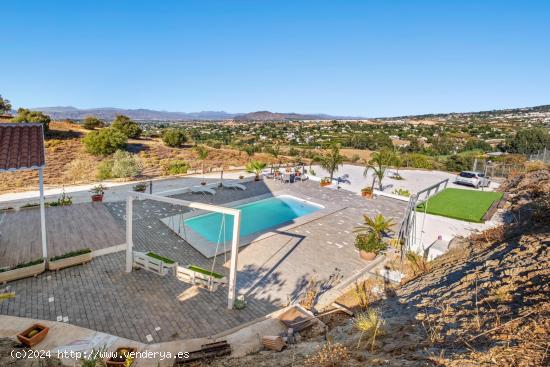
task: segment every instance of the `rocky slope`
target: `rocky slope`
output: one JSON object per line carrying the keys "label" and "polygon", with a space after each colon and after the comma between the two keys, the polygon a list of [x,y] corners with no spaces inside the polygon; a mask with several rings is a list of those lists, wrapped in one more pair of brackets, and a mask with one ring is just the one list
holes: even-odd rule
{"label": "rocky slope", "polygon": [[314,333],[301,342],[279,353],[265,351],[241,358],[216,361],[211,365],[222,366],[444,366],[542,366],[550,364],[550,199],[550,171],[540,170],[512,178],[503,187],[509,194],[509,212],[513,223],[471,237],[449,252],[428,265],[429,270],[408,281],[394,291],[388,290],[384,299],[371,303],[368,308],[378,310],[383,323],[374,342],[370,331],[362,335],[354,325],[354,319],[329,320],[329,331]]}

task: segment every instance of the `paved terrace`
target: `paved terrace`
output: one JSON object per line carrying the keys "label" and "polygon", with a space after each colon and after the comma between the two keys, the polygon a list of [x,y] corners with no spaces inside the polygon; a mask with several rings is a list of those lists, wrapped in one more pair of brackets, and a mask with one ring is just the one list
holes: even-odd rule
{"label": "paved terrace", "polygon": [[[46,208],[46,222],[49,257],[61,255],[65,253],[86,248],[97,250],[125,243],[125,236],[123,227],[117,222],[102,203],[84,203],[67,206]],[[36,208],[25,208],[15,211],[11,210],[0,212],[0,267],[11,266],[38,259],[42,257],[42,250],[40,220],[40,211]]]}
{"label": "paved terrace", "polygon": [[[212,335],[264,315],[297,298],[312,278],[325,283],[335,272],[346,278],[359,271],[368,264],[360,259],[353,245],[353,228],[361,222],[363,214],[382,214],[400,219],[404,210],[404,203],[385,198],[366,200],[348,191],[320,188],[316,182],[284,184],[270,180],[247,183],[247,190],[219,189],[215,197],[198,194],[187,194],[175,196],[183,199],[223,205],[230,202],[257,195],[286,193],[330,207],[345,207],[317,220],[306,223],[287,231],[253,243],[239,251],[238,290],[246,296],[248,304],[245,310],[231,311],[226,309],[227,289],[222,287],[215,293],[195,288],[172,277],[162,277],[140,270],[128,274],[124,273],[124,253],[96,257],[90,264],[62,270],[56,273],[48,272],[33,279],[26,279],[9,283],[10,291],[16,292],[16,298],[0,302],[0,314],[56,320],[59,316],[66,317],[70,323],[148,343],[148,334],[155,342]],[[134,203],[134,245],[137,250],[151,250],[174,259],[183,265],[192,264],[210,268],[213,259],[207,259],[169,229],[158,219],[186,211],[189,209],[143,199]],[[105,204],[122,227],[125,220],[124,201]],[[228,268],[221,254],[216,261],[215,270],[227,274]]]}

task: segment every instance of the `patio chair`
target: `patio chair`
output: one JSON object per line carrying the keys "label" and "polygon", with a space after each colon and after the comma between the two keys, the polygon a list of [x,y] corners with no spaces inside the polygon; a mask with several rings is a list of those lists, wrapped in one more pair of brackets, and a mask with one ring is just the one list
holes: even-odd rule
{"label": "patio chair", "polygon": [[208,194],[215,195],[216,193],[217,192],[213,189],[203,186],[195,186],[191,187],[191,192],[196,193]]}
{"label": "patio chair", "polygon": [[291,181],[291,175],[287,173],[283,173],[281,176],[281,181],[284,183],[288,182],[289,184]]}
{"label": "patio chair", "polygon": [[246,191],[246,186],[236,182],[228,182],[224,181],[223,180],[222,185],[224,188],[239,189],[244,191],[245,189]]}

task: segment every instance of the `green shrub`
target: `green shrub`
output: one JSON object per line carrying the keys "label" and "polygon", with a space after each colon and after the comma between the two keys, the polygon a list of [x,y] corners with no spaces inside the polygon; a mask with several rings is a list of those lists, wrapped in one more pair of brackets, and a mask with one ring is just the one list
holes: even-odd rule
{"label": "green shrub", "polygon": [[117,130],[110,128],[105,128],[98,131],[93,131],[89,133],[82,139],[88,153],[95,155],[102,155],[104,156],[112,154],[116,151],[125,148],[127,144],[127,136]]}
{"label": "green shrub", "polygon": [[176,159],[177,160],[167,160],[162,162],[162,166],[166,174],[186,174],[189,168],[189,164],[185,161]]}
{"label": "green shrub", "polygon": [[174,128],[168,128],[163,131],[162,135],[162,139],[164,144],[170,147],[179,147],[187,142],[187,137],[184,131],[180,129]]}
{"label": "green shrub", "polygon": [[426,155],[418,153],[407,153],[402,155],[401,159],[404,166],[413,168],[432,169],[438,168],[434,159]]}
{"label": "green shrub", "polygon": [[47,132],[49,129],[49,123],[51,122],[51,118],[47,115],[46,115],[39,111],[32,111],[28,109],[22,108],[17,109],[17,114],[12,120],[12,122],[36,123],[41,123],[43,126],[44,132]]}
{"label": "green shrub", "polygon": [[84,119],[83,123],[83,127],[86,129],[90,130],[94,130],[95,128],[99,128],[104,126],[103,122],[97,118],[93,116],[88,116]]}
{"label": "green shrub", "polygon": [[142,132],[142,130],[138,123],[132,121],[129,117],[122,115],[117,115],[115,119],[111,125],[112,128],[121,132],[129,138],[139,138]]}
{"label": "green shrub", "polygon": [[136,155],[122,150],[117,150],[113,156],[112,160],[111,177],[116,178],[122,178],[135,177],[141,174],[143,167],[141,160]]}
{"label": "green shrub", "polygon": [[469,170],[473,167],[474,158],[473,156],[463,155],[456,155],[456,154],[447,158],[445,162],[445,167],[447,171],[455,172],[459,172],[465,170]]}
{"label": "green shrub", "polygon": [[97,178],[100,180],[104,180],[113,178],[112,175],[113,160],[111,159],[106,159],[99,164],[97,171]]}
{"label": "green shrub", "polygon": [[387,245],[373,234],[361,234],[356,236],[355,242],[355,246],[359,251],[372,252],[377,254],[382,251],[386,249]]}

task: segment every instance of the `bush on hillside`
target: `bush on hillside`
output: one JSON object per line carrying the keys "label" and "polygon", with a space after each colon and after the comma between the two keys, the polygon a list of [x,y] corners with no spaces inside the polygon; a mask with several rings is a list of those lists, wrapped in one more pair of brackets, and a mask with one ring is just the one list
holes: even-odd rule
{"label": "bush on hillside", "polygon": [[474,157],[470,155],[453,155],[448,157],[445,163],[445,167],[447,171],[454,172],[458,172],[472,169],[474,161]]}
{"label": "bush on hillside", "polygon": [[426,155],[418,153],[406,153],[401,156],[402,165],[405,167],[411,168],[434,169],[438,166],[437,162],[432,158]]}
{"label": "bush on hillside", "polygon": [[111,173],[112,177],[117,178],[122,178],[135,177],[141,174],[143,167],[141,160],[137,155],[130,153],[126,151],[118,150],[113,156],[112,160],[113,164],[111,169]]}
{"label": "bush on hillside", "polygon": [[112,175],[112,171],[113,163],[112,159],[106,159],[99,164],[97,169],[97,173],[96,177],[100,180],[104,180],[113,178]]}
{"label": "bush on hillside", "polygon": [[180,174],[186,174],[189,168],[189,164],[186,161],[177,159],[175,160],[165,160],[161,162],[161,165],[166,175],[167,174],[173,174],[171,175]]}
{"label": "bush on hillside", "polygon": [[39,111],[32,111],[28,109],[22,108],[17,109],[17,114],[12,120],[12,122],[35,123],[41,123],[43,126],[44,132],[47,132],[49,129],[49,123],[51,122],[51,118],[47,115],[46,115]]}
{"label": "bush on hillside", "polygon": [[94,155],[102,155],[104,156],[112,154],[116,151],[125,148],[127,144],[127,136],[117,130],[110,128],[105,128],[98,131],[93,131],[87,134],[82,140],[88,152]]}
{"label": "bush on hillside", "polygon": [[138,123],[132,121],[129,117],[122,115],[117,115],[114,121],[112,122],[111,127],[121,132],[129,138],[139,138],[142,133],[142,130]]}
{"label": "bush on hillside", "polygon": [[168,128],[163,131],[162,135],[162,139],[164,144],[170,147],[179,147],[187,142],[187,137],[184,131],[180,129],[174,128]]}
{"label": "bush on hillside", "polygon": [[84,120],[82,125],[85,129],[92,130],[97,129],[95,128],[100,128],[104,126],[104,123],[100,120],[97,118],[93,116],[87,116]]}
{"label": "bush on hillside", "polygon": [[103,180],[113,178],[127,178],[139,176],[143,169],[143,164],[140,158],[134,154],[122,150],[118,150],[111,158],[105,160],[98,166],[97,177],[98,179]]}

